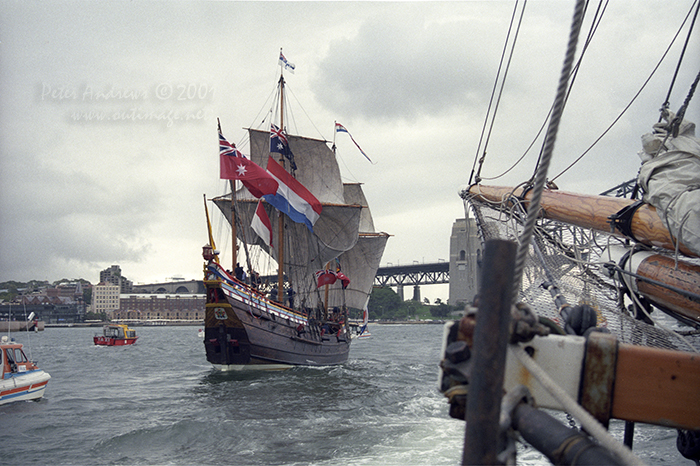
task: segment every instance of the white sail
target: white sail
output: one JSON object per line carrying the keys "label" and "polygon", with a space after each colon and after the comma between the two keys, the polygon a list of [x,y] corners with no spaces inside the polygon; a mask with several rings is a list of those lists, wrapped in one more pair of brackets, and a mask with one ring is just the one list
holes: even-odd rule
{"label": "white sail", "polygon": [[[343,291],[339,282],[329,290],[328,301],[329,307],[346,305],[360,310],[368,298],[389,234],[375,232],[372,217],[360,183],[343,184],[335,155],[323,140],[287,135],[297,168],[293,175],[322,203],[323,208],[311,235],[306,225],[285,220],[284,273],[297,294],[294,303],[312,308],[326,301],[325,290],[317,290],[314,273],[323,268],[331,261],[334,268],[336,258],[345,275],[350,278],[350,285]],[[263,203],[272,225],[273,247],[269,249],[249,225],[258,201],[242,185],[236,192],[238,218],[237,233],[239,239],[249,244],[262,247],[278,263],[279,213],[269,204]],[[250,159],[264,168],[269,158],[270,132],[250,129]],[[231,223],[231,194],[214,199],[215,203]]]}

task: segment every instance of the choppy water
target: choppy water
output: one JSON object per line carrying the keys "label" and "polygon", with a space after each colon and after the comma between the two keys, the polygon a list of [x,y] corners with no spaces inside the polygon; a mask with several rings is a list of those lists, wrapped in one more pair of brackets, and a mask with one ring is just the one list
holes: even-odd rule
{"label": "choppy water", "polygon": [[[91,339],[97,328],[50,328],[37,334],[12,334],[19,341],[26,344],[29,337],[32,355],[52,377],[43,401],[16,403],[0,407],[0,464],[5,465],[360,465],[453,465],[460,464],[465,423],[448,418],[446,400],[437,392],[436,381],[442,330],[440,325],[371,326],[372,338],[353,342],[349,362],[342,366],[319,368],[296,368],[281,372],[224,374],[213,372],[204,357],[204,349],[195,327],[138,327],[139,342],[129,347],[95,347]],[[649,464],[692,464],[675,450],[675,431],[656,427],[637,428],[634,451]],[[518,459],[527,465],[550,464],[534,451],[522,448]],[[621,438],[622,424],[613,424],[612,431]]]}

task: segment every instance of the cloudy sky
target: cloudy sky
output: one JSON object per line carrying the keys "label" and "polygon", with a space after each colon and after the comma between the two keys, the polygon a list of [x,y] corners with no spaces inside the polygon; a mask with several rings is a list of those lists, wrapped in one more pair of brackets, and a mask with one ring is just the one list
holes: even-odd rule
{"label": "cloudy sky", "polygon": [[[375,164],[368,163],[347,138],[338,138],[339,163],[345,180],[363,182],[377,228],[392,234],[381,265],[448,260],[451,224],[465,213],[458,191],[468,183],[514,5],[511,1],[423,2],[377,2],[77,1],[0,0],[0,280],[83,278],[95,283],[101,270],[116,263],[134,283],[165,280],[169,277],[201,278],[201,246],[207,241],[202,197],[224,194],[226,184],[218,179],[217,116],[229,141],[244,141],[246,127],[257,127],[265,114],[279,74],[279,48],[296,67],[295,74],[286,73],[294,120],[288,121],[290,132],[332,140],[334,120],[345,125]],[[549,178],[554,178],[593,143],[627,105],[651,73],[691,7],[692,0],[612,0],[586,52],[562,121]],[[523,154],[541,126],[554,97],[573,12],[573,1],[531,1],[527,5],[481,175],[496,178]],[[686,29],[634,104],[607,135],[581,162],[555,180],[561,189],[595,194],[636,176],[641,135],[650,129],[667,94]],[[700,66],[700,33],[695,31],[670,99],[671,109],[678,110]],[[531,176],[539,143],[513,171],[489,184],[517,185]],[[698,95],[685,116],[700,122]],[[583,32],[587,34],[596,4],[592,4]]]}

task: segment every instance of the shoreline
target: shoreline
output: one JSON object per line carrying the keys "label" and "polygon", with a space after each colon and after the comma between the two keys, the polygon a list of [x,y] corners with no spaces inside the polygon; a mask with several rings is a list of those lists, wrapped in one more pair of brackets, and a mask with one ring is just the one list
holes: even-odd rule
{"label": "shoreline", "polygon": [[[76,328],[93,327],[97,328],[102,327],[111,323],[125,323],[133,327],[148,327],[171,326],[197,326],[204,327],[204,321],[136,321],[117,320],[110,322],[92,322],[70,323],[46,323],[40,326],[40,331],[44,328]],[[368,325],[441,325],[448,321],[446,320],[422,320],[390,321],[369,321]],[[351,322],[351,324],[356,325],[360,323]]]}

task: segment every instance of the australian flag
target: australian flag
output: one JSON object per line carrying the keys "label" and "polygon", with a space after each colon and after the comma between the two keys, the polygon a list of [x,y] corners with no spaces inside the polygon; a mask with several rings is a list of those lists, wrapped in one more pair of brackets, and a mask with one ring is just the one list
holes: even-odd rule
{"label": "australian flag", "polygon": [[279,153],[281,154],[290,161],[291,170],[296,170],[297,168],[294,159],[294,157],[290,149],[287,137],[283,130],[282,130],[272,123],[270,134],[270,153]]}

